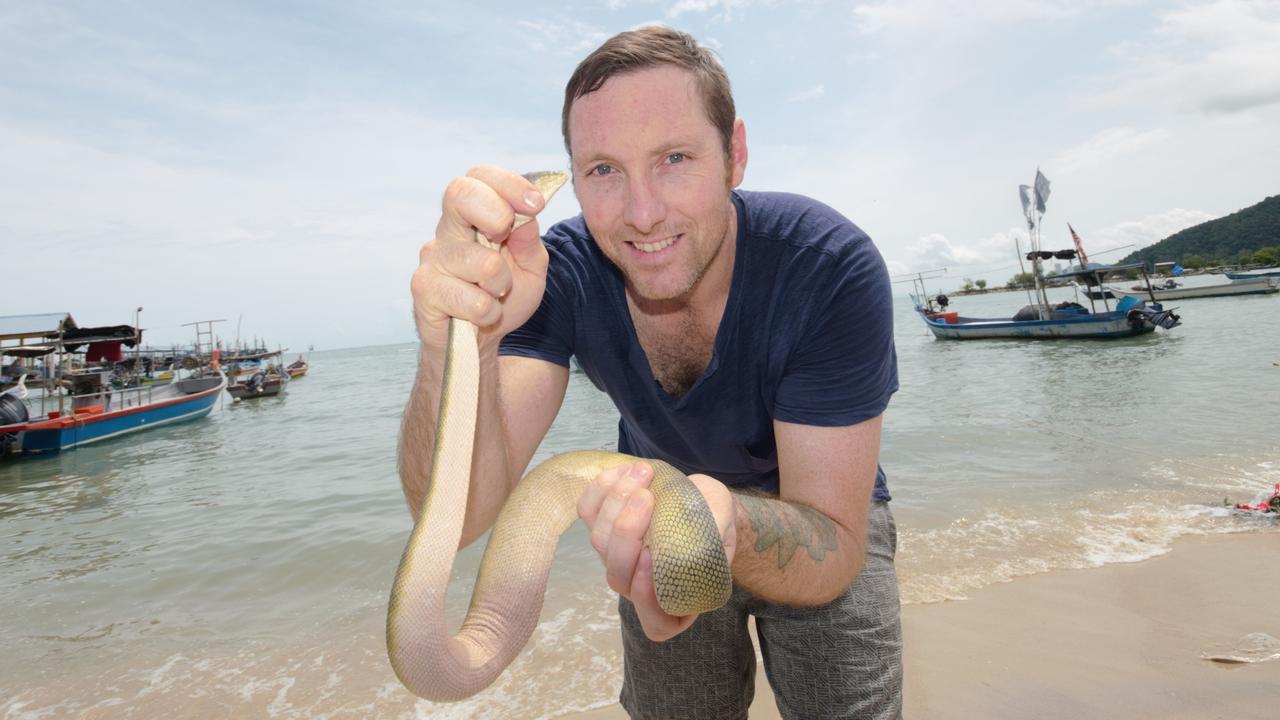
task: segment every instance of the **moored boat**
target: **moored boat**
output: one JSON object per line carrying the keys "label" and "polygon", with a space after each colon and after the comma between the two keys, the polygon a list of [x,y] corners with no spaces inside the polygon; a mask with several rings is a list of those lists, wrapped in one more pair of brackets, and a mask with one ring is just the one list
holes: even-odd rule
{"label": "moored boat", "polygon": [[285,369],[291,379],[295,379],[304,376],[309,368],[309,365],[302,355],[300,355],[294,362],[289,364]]}
{"label": "moored boat", "polygon": [[276,366],[256,371],[245,379],[238,381],[227,386],[228,393],[238,400],[277,396],[286,391],[290,378],[289,374]]}
{"label": "moored boat", "polygon": [[1129,297],[1145,297],[1149,295],[1157,301],[1179,300],[1215,297],[1274,294],[1280,291],[1280,277],[1257,276],[1251,278],[1205,285],[1188,285],[1171,282],[1154,286],[1149,291],[1137,285],[1129,291],[1113,287],[1109,289],[1117,295]]}
{"label": "moored boat", "polygon": [[205,416],[209,413],[225,385],[225,378],[220,373],[196,383],[183,380],[157,386],[115,390],[108,383],[99,390],[71,396],[72,406],[69,412],[51,411],[41,416],[0,426],[0,456],[7,454],[35,454],[74,449],[80,446],[139,431]]}
{"label": "moored boat", "polygon": [[1276,278],[1280,278],[1280,268],[1263,268],[1265,269],[1255,271],[1235,272],[1225,272],[1223,273],[1229,280],[1247,280],[1266,277]]}
{"label": "moored boat", "polygon": [[[954,340],[1011,338],[1032,339],[1100,339],[1129,337],[1153,332],[1157,327],[1170,329],[1180,324],[1180,317],[1158,304],[1148,305],[1136,298],[1122,299],[1113,306],[1104,298],[1099,298],[1104,306],[1100,311],[1090,297],[1091,309],[1074,302],[1062,302],[1054,305],[1044,302],[1025,306],[1010,318],[969,317],[937,307],[937,298],[924,298],[914,295],[916,309],[936,338]],[[1092,266],[1087,269],[1046,277],[1045,280],[1074,279],[1090,288],[1097,288],[1108,273],[1141,269],[1140,264],[1117,266]]]}
{"label": "moored boat", "polygon": [[[1069,225],[1075,249],[1044,251],[1039,249],[1039,227],[1049,192],[1049,182],[1038,170],[1034,186],[1020,186],[1021,200],[1031,233],[1031,251],[1024,256],[1031,262],[1034,285],[1034,300],[1010,317],[968,317],[949,309],[949,299],[944,295],[930,297],[925,288],[923,272],[914,279],[916,292],[911,295],[916,311],[937,339],[996,339],[1001,338],[1046,339],[1120,338],[1151,333],[1158,327],[1168,330],[1180,324],[1179,316],[1164,308],[1152,297],[1149,305],[1140,298],[1124,297],[1112,306],[1112,296],[1102,282],[1110,274],[1136,272],[1146,279],[1145,267],[1141,264],[1106,266],[1089,262],[1076,232]],[[1072,282],[1084,287],[1089,309],[1075,302],[1049,303],[1045,285],[1054,281]],[[1079,268],[1045,277],[1041,263],[1049,259],[1078,260]]]}
{"label": "moored boat", "polygon": [[[54,453],[111,438],[208,415],[227,382],[215,364],[163,385],[136,385],[125,388],[114,388],[120,343],[135,344],[141,333],[137,328],[126,326],[78,329],[69,314],[0,317],[1,341],[40,338],[58,357],[56,363],[47,358],[39,396],[29,400],[24,377],[11,392],[0,398],[0,456]],[[5,354],[14,354],[15,347],[2,348]],[[56,376],[46,370],[56,368]]]}

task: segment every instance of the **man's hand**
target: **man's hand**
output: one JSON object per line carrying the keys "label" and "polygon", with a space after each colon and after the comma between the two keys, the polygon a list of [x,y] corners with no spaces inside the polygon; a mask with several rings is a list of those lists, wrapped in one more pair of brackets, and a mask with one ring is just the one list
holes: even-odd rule
{"label": "man's hand", "polygon": [[[653,582],[653,563],[644,541],[650,526],[654,505],[654,495],[648,488],[653,478],[653,468],[645,461],[608,469],[592,481],[579,500],[578,511],[591,533],[591,542],[605,563],[608,586],[633,603],[645,634],[651,640],[660,642],[671,638],[688,628],[697,615],[679,617],[666,614],[658,604]],[[690,479],[704,496],[716,519],[728,561],[732,564],[736,543],[736,502],[726,486],[707,475],[694,475]]]}
{"label": "man's hand", "polygon": [[[448,320],[452,317],[470,321],[481,328],[481,342],[495,342],[523,324],[536,310],[545,288],[548,255],[540,240],[538,224],[532,221],[512,231],[515,213],[532,216],[543,209],[545,201],[532,183],[511,171],[489,166],[476,166],[463,177],[453,179],[446,190],[434,239],[421,246],[419,265],[411,280],[416,328],[425,347],[441,348],[446,344]],[[474,241],[477,229],[502,249],[498,252],[484,247]]]}

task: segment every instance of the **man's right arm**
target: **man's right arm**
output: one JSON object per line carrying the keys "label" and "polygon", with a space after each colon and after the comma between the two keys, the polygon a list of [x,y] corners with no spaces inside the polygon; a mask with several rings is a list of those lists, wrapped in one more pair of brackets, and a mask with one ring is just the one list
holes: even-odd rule
{"label": "man's right arm", "polygon": [[[568,369],[544,361],[510,357],[499,359],[496,348],[503,337],[526,322],[540,303],[545,286],[548,257],[533,221],[512,230],[515,213],[534,216],[546,202],[530,182],[513,173],[494,167],[478,167],[449,183],[435,237],[423,247],[411,284],[415,322],[421,342],[419,368],[403,420],[400,441],[400,473],[406,499],[416,519],[430,482],[429,471],[439,404],[450,317],[468,321],[477,325],[481,367],[476,442],[468,502],[461,544],[466,546],[490,526],[558,411],[567,383]],[[475,241],[476,230],[501,246],[499,251],[483,247]]]}
{"label": "man's right arm", "polygon": [[[519,356],[498,357],[495,351],[482,351],[480,393],[470,487],[460,547],[468,546],[493,524],[504,502],[520,478],[563,403],[569,370],[553,363]],[[420,356],[419,370],[402,422],[399,450],[400,474],[406,499],[416,521],[431,479],[429,475],[441,386],[439,373],[442,363]]]}

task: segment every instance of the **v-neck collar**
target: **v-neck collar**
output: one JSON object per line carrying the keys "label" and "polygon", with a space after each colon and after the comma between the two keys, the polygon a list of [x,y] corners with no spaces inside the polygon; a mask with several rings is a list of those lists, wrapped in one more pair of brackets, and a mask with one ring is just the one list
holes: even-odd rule
{"label": "v-neck collar", "polygon": [[684,395],[677,399],[668,393],[657,380],[638,336],[626,297],[625,282],[621,270],[614,266],[612,289],[613,299],[623,319],[625,330],[628,334],[632,365],[644,373],[650,386],[665,405],[673,409],[679,409],[689,404],[690,400],[718,369],[725,349],[737,327],[741,304],[738,300],[741,292],[747,253],[745,248],[748,231],[745,207],[740,194],[735,190],[730,193],[737,219],[734,265],[728,295],[713,344],[711,359],[699,377]]}

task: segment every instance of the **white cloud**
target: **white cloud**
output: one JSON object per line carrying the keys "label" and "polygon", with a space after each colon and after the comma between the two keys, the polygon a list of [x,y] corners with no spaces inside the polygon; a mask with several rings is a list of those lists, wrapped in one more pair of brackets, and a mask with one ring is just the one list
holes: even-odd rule
{"label": "white cloud", "polygon": [[905,258],[897,262],[906,267],[908,272],[917,272],[944,267],[958,270],[971,269],[985,265],[1005,265],[1016,262],[1015,237],[1020,237],[1025,246],[1025,232],[1019,233],[1016,227],[987,237],[968,242],[956,242],[939,233],[933,233],[920,238],[905,249]]}
{"label": "white cloud", "polygon": [[1160,144],[1172,136],[1171,132],[1162,128],[1144,131],[1140,131],[1130,127],[1116,127],[1102,130],[1084,142],[1059,153],[1050,164],[1056,171],[1066,174],[1103,167],[1124,156],[1140,152],[1152,146]]}
{"label": "white cloud", "polygon": [[804,102],[819,99],[825,94],[825,87],[822,83],[812,87],[796,92],[788,98],[788,102]]}
{"label": "white cloud", "polygon": [[1076,228],[1084,243],[1086,252],[1091,258],[1110,249],[1125,248],[1099,261],[1112,262],[1130,253],[1164,239],[1181,230],[1215,219],[1215,215],[1199,210],[1177,208],[1137,220],[1129,220],[1098,229]]}
{"label": "white cloud", "polygon": [[546,53],[577,58],[583,56],[600,45],[613,34],[597,27],[574,20],[561,21],[545,20],[523,20],[516,23],[523,30],[527,30],[527,40],[530,50],[536,53]]}
{"label": "white cloud", "polygon": [[1082,13],[1099,6],[1132,4],[1132,0],[975,0],[959,3],[948,0],[881,0],[877,2],[856,2],[852,11],[859,31],[870,33],[879,33],[930,30],[944,27],[949,33],[980,29],[988,32],[995,26],[1030,20],[1057,20]]}
{"label": "white cloud", "polygon": [[731,22],[733,9],[749,4],[751,0],[679,0],[667,8],[666,17],[674,19],[689,13],[707,13],[718,10],[712,17],[712,21],[723,22]]}
{"label": "white cloud", "polygon": [[1120,44],[1113,50],[1124,70],[1108,78],[1108,90],[1098,93],[1091,100],[1103,106],[1121,104],[1152,105],[1212,113],[1233,113],[1280,102],[1280,3],[1273,0],[1219,0],[1182,7],[1164,14],[1156,31],[1149,38]]}

